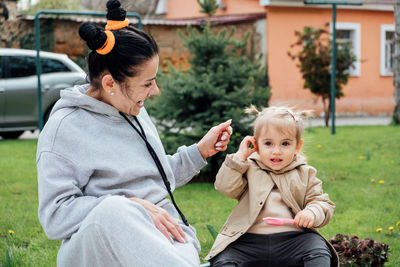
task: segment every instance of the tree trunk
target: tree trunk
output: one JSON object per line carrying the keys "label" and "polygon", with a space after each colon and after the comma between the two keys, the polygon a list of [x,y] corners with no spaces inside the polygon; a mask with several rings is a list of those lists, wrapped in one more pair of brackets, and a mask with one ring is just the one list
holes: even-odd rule
{"label": "tree trunk", "polygon": [[398,100],[396,105],[395,106],[394,112],[393,115],[393,122],[397,125],[399,125],[400,123],[400,100]]}
{"label": "tree trunk", "polygon": [[[325,126],[327,127],[329,126],[329,122],[331,109],[330,99],[328,98],[322,97],[323,106],[324,112],[324,116]],[[326,104],[326,100],[330,101],[329,102],[328,107]]]}
{"label": "tree trunk", "polygon": [[394,94],[395,108],[393,114],[393,120],[395,124],[400,124],[400,1],[394,1],[395,28],[395,48],[393,72],[394,82]]}

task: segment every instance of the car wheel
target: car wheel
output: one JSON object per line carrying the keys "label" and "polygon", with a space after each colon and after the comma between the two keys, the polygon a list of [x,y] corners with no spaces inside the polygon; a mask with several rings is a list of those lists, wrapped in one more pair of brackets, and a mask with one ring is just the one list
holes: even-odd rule
{"label": "car wheel", "polygon": [[4,139],[16,139],[21,136],[24,131],[13,131],[11,132],[0,132],[0,136]]}

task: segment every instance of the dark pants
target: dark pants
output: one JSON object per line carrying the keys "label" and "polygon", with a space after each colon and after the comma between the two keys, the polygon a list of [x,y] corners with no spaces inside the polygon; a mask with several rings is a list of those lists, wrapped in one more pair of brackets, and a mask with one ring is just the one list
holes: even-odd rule
{"label": "dark pants", "polygon": [[326,267],[330,266],[331,253],[325,240],[317,234],[306,229],[305,232],[299,232],[293,231],[266,235],[246,233],[237,240],[229,245],[226,249],[210,260],[210,267],[256,267],[273,266],[284,267],[289,266]]}

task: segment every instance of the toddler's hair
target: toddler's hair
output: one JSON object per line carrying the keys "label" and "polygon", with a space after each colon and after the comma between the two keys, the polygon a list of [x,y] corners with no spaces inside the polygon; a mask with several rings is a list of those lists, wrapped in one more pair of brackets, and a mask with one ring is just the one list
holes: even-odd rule
{"label": "toddler's hair", "polygon": [[263,108],[261,112],[253,105],[249,106],[251,107],[245,109],[245,113],[258,115],[254,123],[254,136],[256,140],[260,136],[261,132],[264,127],[274,126],[283,133],[288,134],[295,137],[297,144],[300,142],[304,129],[303,118],[307,118],[312,116],[313,112],[309,110],[295,111],[288,107],[273,107]]}

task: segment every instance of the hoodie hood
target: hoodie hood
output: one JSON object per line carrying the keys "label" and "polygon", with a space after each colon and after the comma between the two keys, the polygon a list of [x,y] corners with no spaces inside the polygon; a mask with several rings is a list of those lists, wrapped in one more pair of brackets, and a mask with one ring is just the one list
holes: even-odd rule
{"label": "hoodie hood", "polygon": [[307,163],[306,159],[304,156],[300,155],[296,155],[291,163],[282,169],[280,170],[274,170],[270,168],[263,163],[262,162],[258,153],[256,152],[251,155],[250,155],[249,159],[253,161],[262,169],[276,174],[280,174],[285,173],[294,169],[298,167],[299,166],[308,164]]}
{"label": "hoodie hood", "polygon": [[67,108],[80,108],[89,111],[116,121],[123,119],[116,108],[106,103],[92,97],[85,95],[89,87],[89,83],[84,85],[77,85],[73,87],[65,89],[60,91],[61,98],[55,105],[51,112],[50,116],[60,109]]}

